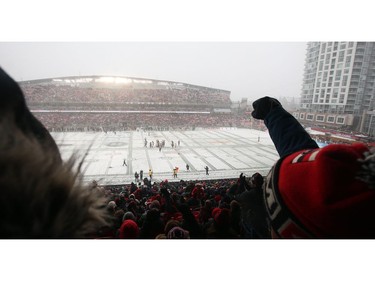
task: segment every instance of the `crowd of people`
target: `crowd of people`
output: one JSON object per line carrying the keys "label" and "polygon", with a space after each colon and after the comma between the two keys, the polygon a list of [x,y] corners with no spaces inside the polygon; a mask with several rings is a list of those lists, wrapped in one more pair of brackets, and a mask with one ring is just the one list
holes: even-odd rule
{"label": "crowd of people", "polygon": [[[154,130],[187,129],[193,129],[197,127],[209,128],[218,127],[235,127],[250,128],[249,115],[242,112],[231,112],[230,92],[226,91],[202,87],[186,85],[178,89],[171,87],[157,85],[129,86],[116,86],[112,85],[100,86],[95,84],[76,86],[79,84],[63,85],[48,83],[23,82],[21,86],[27,103],[34,114],[44,125],[49,131],[99,131],[134,130],[138,128],[145,128]],[[226,113],[215,113],[215,107],[227,110]]]}
{"label": "crowd of people", "polygon": [[93,87],[84,87],[68,85],[40,84],[34,83],[22,83],[21,86],[28,104],[39,103],[56,103],[60,104],[83,103],[87,103],[116,104],[129,102],[138,103],[142,102],[149,103],[176,104],[199,104],[220,105],[231,106],[230,92],[220,90],[196,87],[185,87],[179,90],[166,87],[153,88],[145,86],[143,88],[119,87],[102,86],[97,88],[93,85]]}
{"label": "crowd of people", "polygon": [[213,113],[208,114],[202,113],[183,113],[179,114],[175,113],[115,113],[65,112],[34,112],[35,116],[43,123],[48,130],[53,131],[82,131],[86,130],[95,131],[106,130],[104,131],[123,130],[134,130],[138,128],[144,128],[153,130],[168,129],[166,130],[193,129],[198,127],[207,128],[230,127],[251,128],[250,118],[246,115],[241,115]]}
{"label": "crowd of people", "polygon": [[[94,181],[91,187],[100,190],[105,196],[110,217],[108,225],[91,234],[92,238],[170,239],[176,238],[195,239],[219,239],[270,238],[265,212],[262,203],[261,187],[263,183],[263,177],[257,173],[247,180],[242,174],[236,179],[168,182],[167,180],[159,183],[153,182],[147,178],[133,182],[129,185],[117,186],[100,186]],[[253,204],[248,205],[249,199]],[[252,213],[257,213],[256,217]]]}

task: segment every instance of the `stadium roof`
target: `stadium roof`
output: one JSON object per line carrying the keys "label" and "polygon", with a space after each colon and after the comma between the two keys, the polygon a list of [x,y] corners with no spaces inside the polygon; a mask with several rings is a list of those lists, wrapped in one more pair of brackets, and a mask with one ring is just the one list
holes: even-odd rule
{"label": "stadium roof", "polygon": [[117,86],[117,87],[129,85],[136,85],[140,87],[148,85],[163,88],[180,89],[191,88],[195,88],[206,89],[212,91],[216,91],[225,92],[230,94],[230,91],[226,90],[207,87],[179,82],[174,81],[160,80],[146,78],[142,78],[119,76],[93,75],[91,76],[71,76],[39,79],[23,81],[17,82],[21,85],[34,84],[47,84],[83,86],[83,85],[108,86]]}

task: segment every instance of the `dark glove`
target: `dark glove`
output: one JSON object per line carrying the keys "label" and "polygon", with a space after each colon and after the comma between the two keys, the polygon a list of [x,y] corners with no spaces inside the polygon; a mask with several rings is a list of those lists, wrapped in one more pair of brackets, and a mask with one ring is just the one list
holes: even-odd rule
{"label": "dark glove", "polygon": [[244,173],[241,173],[238,181],[239,183],[239,189],[240,193],[241,193],[246,190],[249,189],[248,182],[247,184],[246,177],[242,174]]}
{"label": "dark glove", "polygon": [[242,187],[243,187],[246,181],[246,178],[243,174],[242,172],[239,177],[238,182],[241,188]]}
{"label": "dark glove", "polygon": [[251,114],[252,114],[253,118],[258,119],[264,120],[264,119],[271,110],[277,107],[281,106],[280,102],[276,99],[267,96],[262,98],[261,98],[253,102],[253,106],[254,110]]}

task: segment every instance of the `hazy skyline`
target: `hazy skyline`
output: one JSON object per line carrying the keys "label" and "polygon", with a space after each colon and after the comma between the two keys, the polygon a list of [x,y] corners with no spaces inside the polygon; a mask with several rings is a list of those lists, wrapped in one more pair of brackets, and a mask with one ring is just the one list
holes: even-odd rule
{"label": "hazy skyline", "polygon": [[93,75],[114,75],[174,81],[215,88],[231,91],[231,97],[234,102],[246,97],[250,100],[267,95],[278,97],[283,96],[290,96],[299,97],[301,92],[303,73],[307,43],[303,42],[0,42],[0,66],[17,81],[21,81],[66,76]]}

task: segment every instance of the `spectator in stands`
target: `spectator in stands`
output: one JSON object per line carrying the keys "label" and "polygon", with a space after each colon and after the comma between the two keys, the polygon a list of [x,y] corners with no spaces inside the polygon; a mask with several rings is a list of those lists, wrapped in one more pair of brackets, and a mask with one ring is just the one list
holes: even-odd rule
{"label": "spectator in stands", "polygon": [[169,232],[172,228],[180,226],[180,224],[177,220],[171,219],[166,223],[164,230],[164,233],[165,237],[167,236]]}
{"label": "spectator in stands", "polygon": [[121,225],[123,221],[123,218],[125,213],[122,209],[118,209],[114,214],[115,220],[114,226],[115,228],[119,228]]}
{"label": "spectator in stands", "polygon": [[126,210],[126,203],[125,194],[123,193],[121,194],[120,194],[117,201],[116,201],[117,203],[116,204],[118,208],[124,211]]}
{"label": "spectator in stands", "polygon": [[137,239],[139,236],[139,228],[136,222],[130,219],[126,219],[128,220],[124,220],[119,230],[119,238],[122,239]]}
{"label": "spectator in stands", "polygon": [[203,224],[202,225],[206,224],[211,217],[212,211],[212,201],[208,199],[205,202],[204,206],[201,207],[199,215],[199,223]]}
{"label": "spectator in stands", "polygon": [[187,204],[179,204],[178,208],[182,215],[182,221],[181,226],[183,229],[188,231],[191,239],[201,239],[205,238],[202,228],[199,224],[196,217],[195,217]]}
{"label": "spectator in stands", "polygon": [[211,225],[207,228],[206,233],[206,237],[210,239],[232,239],[239,238],[239,236],[231,226],[231,219],[230,210],[226,208],[222,209],[217,207],[213,209],[212,213],[213,221]]}
{"label": "spectator in stands", "polygon": [[104,195],[95,187],[83,186],[80,173],[73,168],[76,161],[73,157],[66,162],[62,162],[60,154],[56,144],[46,129],[30,112],[26,104],[22,91],[15,81],[0,68],[0,172],[0,238],[88,238],[101,227],[108,224],[108,213],[106,212]]}
{"label": "spectator in stands", "polygon": [[255,239],[262,238],[262,239],[271,238],[270,233],[269,221],[268,220],[265,205],[264,205],[262,189],[263,183],[263,177],[258,173],[253,174],[249,181],[246,180],[245,176],[241,173],[239,180],[239,190],[245,190],[241,193],[235,196],[236,200],[241,204],[242,214],[242,225],[244,238],[251,238]]}
{"label": "spectator in stands", "polygon": [[178,226],[175,226],[169,231],[167,235],[167,239],[190,239],[189,232]]}
{"label": "spectator in stands", "polygon": [[145,220],[141,228],[140,234],[140,238],[143,239],[155,239],[157,235],[158,235],[164,232],[164,225],[161,219],[159,210],[155,208],[154,208],[147,211]]}
{"label": "spectator in stands", "polygon": [[280,158],[268,174],[264,190],[266,210],[271,223],[271,232],[273,238],[375,238],[375,151],[371,151],[364,144],[358,143],[353,145],[337,144],[331,144],[319,149],[317,145],[294,117],[284,110],[280,102],[273,98],[263,97],[253,103],[252,117],[263,120],[279,154]]}
{"label": "spectator in stands", "polygon": [[198,197],[199,193],[194,191],[199,190],[196,188],[195,187],[191,193],[191,196],[190,194],[186,194],[186,202],[189,207],[195,209],[200,207],[200,199]]}
{"label": "spectator in stands", "polygon": [[116,205],[115,201],[110,201],[109,203],[108,201],[107,208],[108,212],[112,215],[114,215],[117,209],[117,205]]}
{"label": "spectator in stands", "polygon": [[123,221],[131,219],[131,220],[136,221],[136,218],[132,212],[129,211],[125,213],[123,217]]}
{"label": "spectator in stands", "polygon": [[242,220],[241,207],[239,203],[235,200],[232,200],[230,204],[230,208],[231,226],[232,228],[236,233],[239,237],[242,233]]}

